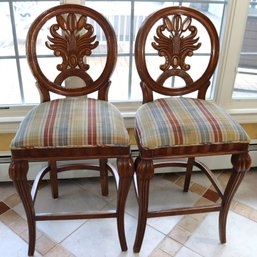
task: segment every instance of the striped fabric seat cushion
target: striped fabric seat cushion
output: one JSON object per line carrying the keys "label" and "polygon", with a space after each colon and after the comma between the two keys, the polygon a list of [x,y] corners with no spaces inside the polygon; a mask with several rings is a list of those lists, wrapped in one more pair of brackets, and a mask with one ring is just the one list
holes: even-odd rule
{"label": "striped fabric seat cushion", "polygon": [[92,99],[88,99],[84,97],[78,97],[76,98],[65,98],[43,103],[31,110],[23,120],[11,144],[11,149],[28,148],[70,147],[103,146],[127,146],[129,143],[129,138],[128,133],[124,125],[122,116],[116,107],[109,102]]}
{"label": "striped fabric seat cushion", "polygon": [[246,143],[250,140],[248,136],[239,124],[220,107],[213,103],[203,100],[179,97],[172,97],[174,98],[159,99],[141,106],[138,110],[136,116],[136,129],[140,143],[144,148],[151,149],[164,147],[196,145],[225,143],[238,142]]}

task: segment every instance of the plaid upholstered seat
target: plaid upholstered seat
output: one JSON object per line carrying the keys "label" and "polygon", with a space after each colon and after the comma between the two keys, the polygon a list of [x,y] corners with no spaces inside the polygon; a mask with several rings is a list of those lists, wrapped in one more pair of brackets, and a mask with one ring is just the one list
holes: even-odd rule
{"label": "plaid upholstered seat", "polygon": [[69,147],[98,146],[124,146],[129,144],[129,137],[120,113],[115,106],[105,101],[89,99],[83,96],[78,98],[65,98],[43,103],[31,110],[30,112],[23,121],[11,145],[11,149],[28,148]]}
{"label": "plaid upholstered seat", "polygon": [[222,143],[247,143],[250,139],[240,125],[220,107],[213,103],[204,100],[179,97],[175,97],[173,98],[159,99],[155,101],[145,104],[137,111],[136,120],[136,128],[140,143],[144,148],[151,149],[174,146],[189,145],[196,145]]}

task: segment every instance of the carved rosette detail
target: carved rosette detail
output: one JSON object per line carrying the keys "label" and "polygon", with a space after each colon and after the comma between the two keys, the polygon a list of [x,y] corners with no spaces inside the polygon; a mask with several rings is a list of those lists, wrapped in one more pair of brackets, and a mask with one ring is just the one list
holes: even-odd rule
{"label": "carved rosette detail", "polygon": [[96,37],[94,34],[94,29],[92,25],[87,23],[87,17],[81,15],[77,20],[77,16],[73,13],[69,13],[66,18],[62,14],[56,17],[57,24],[53,24],[50,28],[50,32],[52,37],[48,36],[48,41],[45,43],[48,48],[54,51],[54,55],[62,57],[63,63],[56,66],[58,70],[63,71],[69,68],[74,69],[79,68],[84,71],[89,69],[89,65],[85,64],[84,59],[85,56],[90,56],[92,52],[98,45],[100,41],[95,41]]}
{"label": "carved rosette detail", "polygon": [[154,37],[155,42],[152,42],[153,49],[157,49],[159,56],[165,56],[165,63],[159,67],[164,71],[168,70],[171,67],[175,69],[180,66],[181,69],[186,71],[190,69],[190,65],[186,64],[185,60],[187,56],[193,56],[193,51],[198,50],[202,43],[198,43],[199,37],[196,38],[197,32],[197,28],[190,23],[192,23],[192,19],[188,17],[183,20],[180,15],[174,15],[171,20],[168,16],[163,18],[163,24],[157,27],[156,34],[158,35]]}

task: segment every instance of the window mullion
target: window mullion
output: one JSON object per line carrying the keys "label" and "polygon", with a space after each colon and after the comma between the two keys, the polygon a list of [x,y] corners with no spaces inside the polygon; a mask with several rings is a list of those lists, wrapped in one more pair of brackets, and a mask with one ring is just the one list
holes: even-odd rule
{"label": "window mullion", "polygon": [[219,71],[217,76],[215,100],[220,104],[226,108],[230,108],[232,103],[232,94],[234,86],[234,83],[237,71],[237,67],[239,62],[241,47],[243,42],[244,34],[247,18],[250,0],[241,1],[241,0],[234,0],[228,1],[228,7],[225,26],[223,35],[223,41],[222,41],[220,58]]}
{"label": "window mullion", "polygon": [[24,92],[21,73],[20,57],[19,53],[17,36],[15,22],[15,18],[13,8],[13,3],[11,0],[9,3],[10,16],[12,25],[13,42],[14,44],[15,58],[17,70],[19,86],[20,91],[21,103],[24,104],[25,102]]}

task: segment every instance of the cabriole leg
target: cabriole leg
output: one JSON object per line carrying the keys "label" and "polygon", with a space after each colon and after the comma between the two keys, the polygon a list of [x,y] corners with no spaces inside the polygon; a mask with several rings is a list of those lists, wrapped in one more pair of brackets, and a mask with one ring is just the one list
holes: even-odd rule
{"label": "cabriole leg", "polygon": [[12,179],[14,184],[23,204],[27,218],[29,235],[29,245],[28,254],[29,256],[33,256],[35,249],[36,230],[35,221],[35,213],[34,206],[32,201],[30,187],[27,180],[28,165],[28,161],[14,161],[10,164],[9,171],[9,175],[11,179]]}
{"label": "cabriole leg", "polygon": [[129,190],[132,180],[134,172],[133,162],[132,158],[123,158],[117,160],[117,164],[119,177],[118,189],[117,210],[117,219],[118,233],[121,247],[122,251],[126,251],[127,250],[127,246],[125,234],[124,220],[125,210],[126,201]]}
{"label": "cabriole leg", "polygon": [[145,232],[146,225],[147,219],[148,206],[149,196],[149,191],[150,179],[153,177],[154,173],[154,169],[152,160],[140,160],[137,164],[137,171],[136,169],[137,177],[138,197],[139,209],[138,216],[138,220],[136,236],[133,249],[136,254],[140,251],[144,236]]}
{"label": "cabriole leg", "polygon": [[230,177],[227,185],[225,189],[224,196],[222,202],[222,208],[220,212],[219,219],[219,231],[221,244],[226,242],[226,229],[227,217],[230,205],[231,202],[246,172],[250,169],[251,163],[251,159],[248,153],[241,153],[243,154],[238,154],[232,155],[231,161],[233,166],[232,171],[232,173]]}

